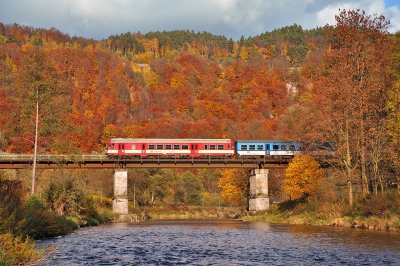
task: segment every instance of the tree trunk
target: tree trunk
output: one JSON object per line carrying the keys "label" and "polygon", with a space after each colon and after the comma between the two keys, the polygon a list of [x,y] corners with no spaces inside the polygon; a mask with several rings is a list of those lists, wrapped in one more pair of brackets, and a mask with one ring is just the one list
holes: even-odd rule
{"label": "tree trunk", "polygon": [[[37,155],[38,137],[38,133],[39,115],[39,102],[37,99],[36,103],[36,107],[35,130],[34,152],[33,164],[32,175],[32,182],[31,195],[32,197],[35,193],[35,188],[36,170]],[[38,95],[37,96],[38,98]]]}
{"label": "tree trunk", "polygon": [[365,142],[364,129],[364,125],[362,122],[361,129],[361,148],[360,153],[361,173],[361,177],[362,193],[362,197],[364,198],[368,195],[369,191],[368,186],[368,180],[366,172],[366,159]]}
{"label": "tree trunk", "polygon": [[353,207],[353,191],[352,184],[351,180],[348,180],[347,184],[348,183],[349,200],[349,206],[352,207]]}

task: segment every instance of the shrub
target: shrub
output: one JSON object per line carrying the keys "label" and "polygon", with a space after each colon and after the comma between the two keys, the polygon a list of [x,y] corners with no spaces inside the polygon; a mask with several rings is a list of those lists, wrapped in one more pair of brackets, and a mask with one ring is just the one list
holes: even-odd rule
{"label": "shrub", "polygon": [[68,220],[64,217],[58,216],[53,212],[45,210],[37,210],[27,209],[23,215],[24,218],[19,221],[17,230],[16,231],[23,235],[29,236],[35,239],[58,236],[67,234],[74,230],[78,228],[78,225]]}
{"label": "shrub", "polygon": [[31,208],[38,210],[45,210],[46,208],[45,204],[44,203],[40,198],[33,196],[29,197],[25,200],[25,206]]}
{"label": "shrub", "polygon": [[364,208],[364,215],[368,216],[369,215],[374,215],[381,216],[388,212],[391,212],[396,213],[400,206],[400,198],[396,193],[395,191],[388,191],[387,193],[381,194],[375,195],[377,196],[372,195],[363,202]]}
{"label": "shrub", "polygon": [[0,265],[20,265],[25,264],[29,262],[33,262],[39,259],[43,254],[35,249],[35,243],[31,238],[15,237],[10,233],[0,235]]}
{"label": "shrub", "polygon": [[45,196],[47,204],[52,210],[56,211],[58,215],[62,216],[64,215],[68,215],[71,213],[78,213],[82,207],[83,197],[84,199],[84,194],[82,190],[75,186],[72,180],[66,180],[66,181],[55,183],[50,183],[45,192]]}
{"label": "shrub", "polygon": [[99,214],[98,209],[98,204],[100,203],[99,198],[91,196],[88,196],[84,198],[81,211],[80,212],[81,215],[97,220],[97,224],[99,222],[103,223],[106,219]]}

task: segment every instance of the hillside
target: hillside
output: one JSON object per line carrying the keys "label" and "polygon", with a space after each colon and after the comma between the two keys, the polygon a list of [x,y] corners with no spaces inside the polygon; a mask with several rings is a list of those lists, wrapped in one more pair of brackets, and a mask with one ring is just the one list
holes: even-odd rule
{"label": "hillside", "polygon": [[287,91],[287,82],[302,90],[302,83],[308,74],[303,76],[298,73],[297,66],[304,65],[309,72],[318,61],[318,57],[327,46],[323,36],[324,30],[303,31],[297,24],[236,42],[206,32],[198,33],[191,31],[152,32],[144,35],[139,33],[115,35],[101,41],[69,36],[55,29],[42,29],[25,26],[0,24],[0,113],[0,150],[15,153],[32,153],[33,105],[26,101],[34,98],[37,85],[41,105],[40,148],[42,152],[63,153],[86,153],[103,151],[107,138],[115,136],[121,137],[234,138],[246,138],[253,139],[274,138],[278,133],[277,118],[296,102],[296,97]]}

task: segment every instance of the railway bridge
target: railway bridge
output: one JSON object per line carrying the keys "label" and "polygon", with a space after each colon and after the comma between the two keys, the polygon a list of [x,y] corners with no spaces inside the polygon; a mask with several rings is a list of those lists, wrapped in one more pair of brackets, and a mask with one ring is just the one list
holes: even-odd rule
{"label": "railway bridge", "polygon": [[[286,168],[292,158],[291,156],[283,157],[282,156],[276,157],[208,157],[200,158],[162,157],[158,156],[139,158],[109,158],[105,155],[99,154],[75,155],[67,155],[39,154],[36,160],[36,169],[54,169],[63,168],[67,169],[80,168],[109,168],[114,169],[114,189],[113,212],[120,214],[128,214],[127,179],[127,168],[245,168],[251,170],[250,179],[250,186],[249,211],[261,211],[269,209],[268,182],[268,170],[273,169]],[[34,161],[34,156],[31,154],[0,154],[0,169],[28,169],[32,168]]]}

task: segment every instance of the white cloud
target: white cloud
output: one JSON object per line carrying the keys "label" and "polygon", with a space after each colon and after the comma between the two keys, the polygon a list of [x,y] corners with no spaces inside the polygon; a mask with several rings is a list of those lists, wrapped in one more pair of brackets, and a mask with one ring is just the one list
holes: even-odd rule
{"label": "white cloud", "polygon": [[238,40],[242,34],[246,37],[258,35],[266,31],[296,24],[308,29],[327,24],[335,25],[334,15],[339,13],[339,9],[362,9],[371,15],[375,13],[385,15],[391,22],[390,32],[400,31],[399,10],[399,5],[385,9],[385,2],[381,0],[282,0],[187,0],[62,0],[55,1],[51,0],[14,0],[12,1],[0,1],[0,22],[5,24],[16,23],[35,27],[48,28],[54,27],[65,33],[81,36],[88,38],[102,39],[112,35],[128,32],[142,32],[185,29],[197,31],[206,31]]}

